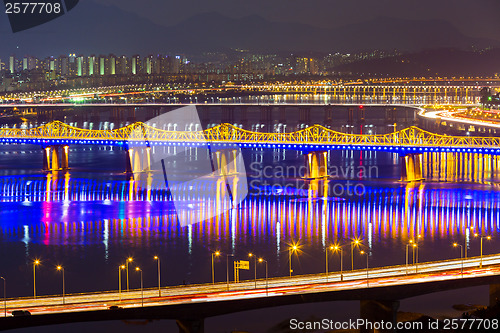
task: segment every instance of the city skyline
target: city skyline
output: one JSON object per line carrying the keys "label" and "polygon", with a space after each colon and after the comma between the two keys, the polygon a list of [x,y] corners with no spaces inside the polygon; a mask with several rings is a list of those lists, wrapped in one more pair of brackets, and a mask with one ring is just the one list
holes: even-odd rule
{"label": "city skyline", "polygon": [[[256,0],[251,2],[238,0],[51,0],[35,3],[5,0],[5,14],[0,23],[0,250],[0,258],[0,330],[17,329],[23,333],[108,332],[252,333],[345,330],[351,332],[458,332],[500,328],[500,25],[498,0]],[[467,324],[455,331],[454,323]]]}

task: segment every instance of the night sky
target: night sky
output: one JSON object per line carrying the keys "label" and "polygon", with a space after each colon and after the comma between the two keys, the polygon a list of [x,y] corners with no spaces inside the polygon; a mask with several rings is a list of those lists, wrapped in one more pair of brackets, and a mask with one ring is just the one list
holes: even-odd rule
{"label": "night sky", "polygon": [[41,57],[71,53],[82,54],[172,54],[183,53],[195,55],[208,51],[222,51],[230,49],[243,49],[260,52],[353,52],[377,49],[388,50],[415,51],[448,47],[465,49],[473,46],[479,49],[500,47],[500,21],[497,17],[500,12],[500,0],[385,0],[254,0],[250,1],[232,0],[80,0],[80,4],[69,13],[55,20],[28,30],[13,34],[8,24],[6,15],[0,15],[0,60],[12,54],[23,55],[33,55]]}
{"label": "night sky", "polygon": [[253,0],[249,1],[235,0],[135,0],[94,0],[100,3],[112,5],[137,14],[158,24],[167,26],[178,23],[194,15],[207,12],[217,12],[232,17],[240,17],[250,15],[258,15],[272,21],[299,22],[321,27],[331,28],[348,24],[367,21],[379,17],[394,17],[408,19],[440,19],[451,23],[465,35],[500,40],[500,21],[498,17],[500,10],[500,1],[496,0],[306,0]]}

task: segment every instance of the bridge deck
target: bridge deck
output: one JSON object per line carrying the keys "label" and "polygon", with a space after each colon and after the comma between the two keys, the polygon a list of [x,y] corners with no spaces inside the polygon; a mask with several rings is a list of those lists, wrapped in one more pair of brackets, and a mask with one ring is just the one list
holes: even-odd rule
{"label": "bridge deck", "polygon": [[393,133],[376,135],[366,134],[349,134],[333,131],[318,124],[295,132],[283,133],[264,133],[248,131],[229,124],[223,124],[201,131],[167,131],[141,123],[135,123],[125,127],[113,130],[90,130],[73,127],[58,121],[55,121],[39,127],[28,129],[18,129],[4,128],[0,129],[0,143],[13,144],[67,145],[72,144],[118,145],[125,146],[129,144],[149,146],[154,145],[178,145],[197,146],[211,144],[233,144],[243,147],[261,147],[307,149],[363,149],[399,151],[403,152],[407,150],[460,152],[500,154],[500,137],[490,137],[452,136],[436,134],[414,127],[407,128]]}
{"label": "bridge deck", "polygon": [[[325,273],[321,274],[269,279],[266,293],[266,281],[262,279],[258,280],[256,289],[253,280],[239,283],[230,283],[228,292],[226,283],[211,284],[162,288],[162,297],[158,297],[158,289],[150,289],[144,290],[144,307],[165,306],[174,306],[183,304],[204,303],[212,303],[235,300],[265,298],[273,298],[294,295],[302,295],[322,293],[340,293],[368,288],[383,288],[387,291],[393,287],[422,285],[437,282],[469,281],[473,285],[472,280],[487,277],[500,277],[500,255],[483,256],[483,268],[479,268],[480,258],[476,257],[463,260],[463,274],[461,273],[462,259],[424,263],[415,265],[368,269],[368,280],[366,270],[346,271],[341,282],[339,272],[330,273],[327,280]],[[34,315],[45,315],[49,314],[94,311],[107,309],[111,305],[118,305],[124,308],[134,308],[141,307],[141,290],[133,290],[119,294],[117,291],[67,295],[63,306],[61,296],[54,296],[38,298],[12,299],[7,301],[8,312],[18,309],[28,310]],[[415,294],[424,294],[435,290],[423,288]],[[401,298],[413,296],[400,294]]]}

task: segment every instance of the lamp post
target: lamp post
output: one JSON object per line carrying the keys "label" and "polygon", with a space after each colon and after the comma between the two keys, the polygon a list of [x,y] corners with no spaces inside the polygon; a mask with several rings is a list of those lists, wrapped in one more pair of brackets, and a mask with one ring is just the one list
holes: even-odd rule
{"label": "lamp post", "polygon": [[266,281],[266,296],[268,296],[268,264],[267,260],[262,259],[264,258],[259,258],[259,262],[263,262],[265,263]]}
{"label": "lamp post", "polygon": [[232,254],[227,254],[226,257],[226,268],[227,284],[227,291],[229,291],[229,259],[227,259],[231,256],[235,256]]}
{"label": "lamp post", "polygon": [[298,248],[299,248],[298,245],[294,244],[290,245],[288,250],[289,254],[289,273],[290,279],[292,276],[292,271],[293,273],[292,264],[292,252],[297,252]]}
{"label": "lamp post", "polygon": [[369,261],[368,252],[362,251],[360,251],[361,256],[362,255],[365,255],[366,257],[366,275],[367,283],[367,287],[369,287]]}
{"label": "lamp post", "polygon": [[157,262],[157,266],[158,284],[158,294],[160,298],[161,296],[161,279],[160,260],[159,256],[154,256],[154,258]]}
{"label": "lamp post", "polygon": [[255,289],[257,289],[257,268],[256,270],[257,266],[257,258],[253,253],[249,253],[248,255],[251,259],[252,256],[254,259],[254,275]]}
{"label": "lamp post", "polygon": [[338,251],[340,255],[340,271],[341,281],[343,281],[343,250],[341,246],[337,245],[334,246],[334,251]]}
{"label": "lamp post", "polygon": [[463,268],[464,264],[463,251],[463,246],[457,243],[454,243],[453,246],[456,247],[460,247],[461,264],[461,275],[463,279]]}
{"label": "lamp post", "polygon": [[354,262],[353,258],[354,250],[354,246],[359,246],[360,242],[360,240],[359,239],[355,239],[351,241],[351,269],[353,272],[354,268]]}
{"label": "lamp post", "polygon": [[213,286],[215,284],[214,267],[214,254],[216,257],[220,256],[220,252],[218,251],[214,252],[213,251],[211,255],[212,271],[212,282]]}
{"label": "lamp post", "polygon": [[126,277],[127,293],[129,290],[129,263],[133,261],[133,259],[134,258],[131,257],[127,258],[126,263]]}
{"label": "lamp post", "polygon": [[417,256],[417,260],[415,262],[415,255],[414,257],[415,273],[418,273],[418,245],[417,243],[413,243],[413,252],[414,254],[416,249]]}
{"label": "lamp post", "polygon": [[487,235],[487,236],[477,234],[476,232],[474,235],[476,237],[480,237],[480,266],[478,267],[482,268],[483,258],[483,239],[486,238],[487,240],[491,240],[491,236]]}
{"label": "lamp post", "polygon": [[333,245],[329,245],[331,246],[325,248],[325,266],[326,278],[326,282],[328,282],[328,250],[334,250],[334,246]]}
{"label": "lamp post", "polygon": [[[413,240],[410,240],[408,244],[406,244],[406,274],[408,274],[408,256],[409,252],[408,247],[411,246],[412,246],[412,253],[414,253],[414,249],[413,247],[414,245]],[[413,256],[413,265],[414,263],[414,254]]]}
{"label": "lamp post", "polygon": [[60,265],[55,268],[59,271],[62,272],[62,303],[64,306],[65,302],[65,275],[64,268]]}
{"label": "lamp post", "polygon": [[3,292],[4,304],[4,316],[7,317],[7,313],[6,298],[6,279],[4,277],[0,277],[3,281],[4,288]]}
{"label": "lamp post", "polygon": [[119,297],[121,302],[122,298],[122,294],[121,281],[121,272],[124,268],[125,270],[125,265],[121,265],[118,267],[119,283]]}
{"label": "lamp post", "polygon": [[140,272],[141,284],[141,305],[142,307],[144,306],[144,302],[143,285],[143,271],[138,267],[136,267],[136,271]]}
{"label": "lamp post", "polygon": [[415,262],[418,266],[419,256],[419,241],[422,236],[419,234],[418,234],[415,242],[416,246],[415,249],[416,247],[416,260]]}
{"label": "lamp post", "polygon": [[36,265],[37,267],[40,263],[40,261],[39,260],[35,260],[33,263],[33,273],[34,289],[34,299],[36,299]]}

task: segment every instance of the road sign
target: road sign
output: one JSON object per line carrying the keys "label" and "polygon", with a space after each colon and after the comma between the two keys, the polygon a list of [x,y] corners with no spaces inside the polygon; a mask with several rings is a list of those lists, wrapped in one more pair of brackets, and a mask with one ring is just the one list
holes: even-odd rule
{"label": "road sign", "polygon": [[250,265],[249,261],[241,261],[240,259],[238,267],[240,269],[249,270],[250,266]]}

